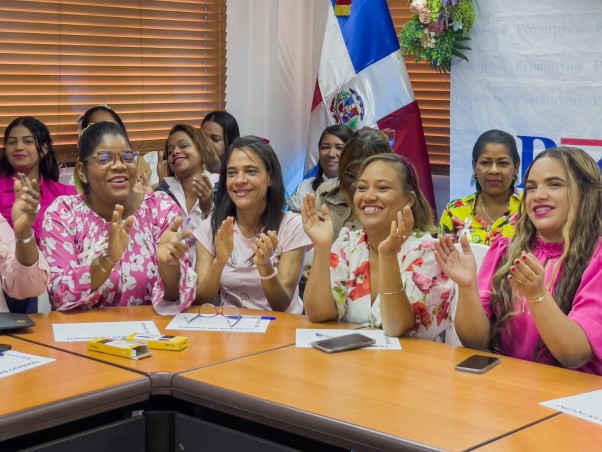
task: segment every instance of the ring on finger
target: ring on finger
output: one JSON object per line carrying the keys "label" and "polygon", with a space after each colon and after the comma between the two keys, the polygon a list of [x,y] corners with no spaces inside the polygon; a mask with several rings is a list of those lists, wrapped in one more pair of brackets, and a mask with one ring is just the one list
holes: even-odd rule
{"label": "ring on finger", "polygon": [[40,208],[40,204],[38,203],[36,207],[33,211],[34,214],[37,214],[39,212]]}

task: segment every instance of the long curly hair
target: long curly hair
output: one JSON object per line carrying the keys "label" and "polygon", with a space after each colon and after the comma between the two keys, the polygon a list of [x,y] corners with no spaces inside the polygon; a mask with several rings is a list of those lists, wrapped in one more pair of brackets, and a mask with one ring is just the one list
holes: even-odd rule
{"label": "long curly hair", "polygon": [[[563,241],[563,252],[553,268],[549,284],[555,284],[552,296],[563,313],[567,314],[571,311],[574,298],[581,281],[582,276],[597,246],[602,230],[602,185],[600,171],[595,161],[581,149],[563,146],[545,150],[536,156],[525,175],[525,181],[528,181],[530,172],[534,164],[542,158],[556,159],[563,167],[567,176],[568,200],[575,192],[579,198],[579,203],[569,203],[568,217],[562,231]],[[516,300],[507,277],[515,260],[520,258],[522,251],[531,252],[535,247],[537,235],[536,229],[525,211],[526,200],[529,196],[528,192],[522,199],[515,229],[515,237],[510,243],[506,254],[499,264],[492,281],[492,294],[490,302],[492,328],[489,347],[492,351],[505,354],[500,342],[500,334],[503,328],[509,330],[509,321],[519,313],[515,305],[520,302]],[[542,340],[532,353],[536,361],[543,345]]]}

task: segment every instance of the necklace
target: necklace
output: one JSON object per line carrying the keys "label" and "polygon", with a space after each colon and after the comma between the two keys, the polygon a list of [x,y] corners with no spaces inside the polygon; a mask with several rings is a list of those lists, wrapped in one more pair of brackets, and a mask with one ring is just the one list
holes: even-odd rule
{"label": "necklace", "polygon": [[490,217],[485,208],[483,201],[481,199],[481,207],[483,211],[489,220],[492,225],[495,221]]}

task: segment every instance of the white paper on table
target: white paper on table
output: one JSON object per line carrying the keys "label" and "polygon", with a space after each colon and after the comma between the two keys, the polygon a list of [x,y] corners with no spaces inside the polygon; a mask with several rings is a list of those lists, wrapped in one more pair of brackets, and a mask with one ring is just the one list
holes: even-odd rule
{"label": "white paper on table", "polygon": [[0,353],[0,378],[9,376],[55,361],[55,359],[23,353],[12,350]]}
{"label": "white paper on table", "polygon": [[263,319],[257,316],[244,316],[232,327],[228,324],[228,319],[222,315],[211,317],[198,317],[189,323],[188,320],[198,315],[194,313],[182,313],[175,316],[165,329],[170,330],[184,330],[207,331],[245,332],[254,333],[265,333],[271,320]]}
{"label": "white paper on table", "polygon": [[359,333],[376,340],[376,344],[363,349],[371,349],[402,350],[401,344],[398,338],[386,336],[384,330],[369,330],[329,329],[296,329],[296,347],[301,348],[306,348],[311,347],[311,342],[317,341],[331,337],[336,337],[355,333]]}
{"label": "white paper on table", "polygon": [[161,334],[152,320],[147,321],[108,322],[80,323],[75,323],[53,324],[54,337],[56,342],[82,342],[102,337],[113,338],[117,337],[122,338],[134,333],[157,334]]}
{"label": "white paper on table", "polygon": [[540,404],[547,407],[602,425],[602,390],[595,391],[568,397],[542,402]]}

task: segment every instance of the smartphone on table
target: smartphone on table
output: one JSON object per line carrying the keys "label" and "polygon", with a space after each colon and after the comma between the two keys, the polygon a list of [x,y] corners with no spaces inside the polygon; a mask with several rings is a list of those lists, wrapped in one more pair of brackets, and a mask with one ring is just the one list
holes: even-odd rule
{"label": "smartphone on table", "polygon": [[376,340],[359,333],[354,333],[311,342],[311,346],[326,353],[333,353],[348,350],[356,349],[369,346],[374,345]]}
{"label": "smartphone on table", "polygon": [[481,355],[473,355],[468,358],[455,366],[456,370],[461,371],[481,374],[486,372],[495,366],[500,363],[500,358],[496,357]]}

